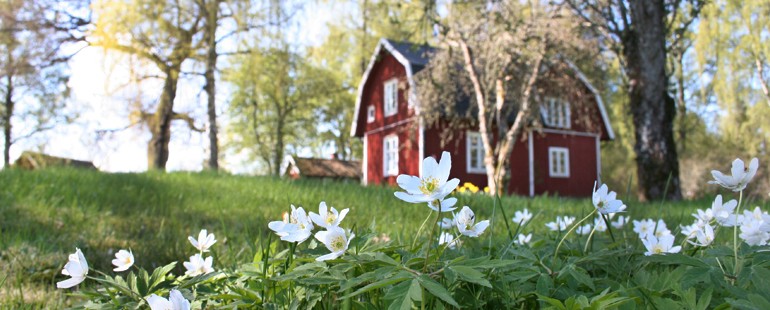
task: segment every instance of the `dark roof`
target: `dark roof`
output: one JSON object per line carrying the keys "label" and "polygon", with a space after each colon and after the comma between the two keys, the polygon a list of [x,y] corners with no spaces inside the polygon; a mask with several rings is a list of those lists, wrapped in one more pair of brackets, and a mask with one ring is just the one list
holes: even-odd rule
{"label": "dark roof", "polygon": [[40,153],[26,151],[14,162],[14,166],[25,169],[33,170],[51,167],[70,167],[90,169],[96,170],[96,168],[92,162],[72,159],[68,158],[58,157]]}
{"label": "dark roof", "polygon": [[[335,159],[301,158],[294,158],[293,161],[294,166],[298,168],[300,177],[339,178],[343,178],[360,179],[362,175],[361,168],[361,163],[358,161],[350,161]],[[290,165],[287,169],[291,169]]]}
{"label": "dark roof", "polygon": [[429,62],[430,58],[436,49],[426,44],[418,44],[407,42],[400,42],[386,39],[399,53],[405,57],[408,62],[412,65],[413,70],[415,73],[425,67]]}

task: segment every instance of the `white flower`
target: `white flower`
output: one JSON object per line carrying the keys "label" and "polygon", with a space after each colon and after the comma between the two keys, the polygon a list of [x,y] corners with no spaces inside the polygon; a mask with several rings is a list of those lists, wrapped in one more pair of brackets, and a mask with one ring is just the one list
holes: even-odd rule
{"label": "white flower", "polygon": [[647,256],[659,254],[672,253],[677,253],[681,250],[681,246],[672,247],[675,239],[672,235],[666,235],[658,238],[653,235],[648,235],[647,238],[642,238],[641,240],[645,246],[647,250],[644,254]]}
{"label": "white flower", "polygon": [[592,198],[593,204],[598,211],[603,214],[608,214],[612,213],[623,212],[626,208],[622,201],[616,199],[616,192],[612,191],[608,193],[608,188],[606,184],[603,184],[597,189],[598,182],[595,182],[593,192]]}
{"label": "white flower", "polygon": [[517,240],[514,240],[514,243],[521,245],[528,244],[531,240],[532,236],[531,232],[530,234],[524,235],[525,234],[520,234],[517,236]]}
{"label": "white flower", "polygon": [[701,223],[696,221],[696,222],[690,225],[680,225],[681,233],[681,234],[685,235],[686,240],[687,239],[691,239],[696,237],[698,231],[701,230],[701,226],[698,224]]}
{"label": "white flower", "polygon": [[197,240],[191,236],[188,236],[188,239],[194,247],[198,249],[201,252],[208,252],[210,247],[217,241],[215,238],[214,234],[208,234],[206,229],[202,229],[199,233]]}
{"label": "white flower", "polygon": [[284,217],[283,221],[275,221],[268,223],[268,227],[281,237],[281,240],[289,242],[296,242],[301,243],[308,239],[312,233],[314,227],[311,221],[302,207],[297,208],[293,205],[291,205],[292,210],[291,213],[288,217]]}
{"label": "white flower", "polygon": [[489,225],[489,220],[485,220],[475,224],[475,216],[472,210],[468,207],[464,206],[461,210],[455,217],[455,222],[457,226],[460,233],[466,236],[473,237],[477,237],[484,232],[484,231]]}
{"label": "white flower", "polygon": [[337,226],[330,226],[327,231],[320,231],[315,234],[315,238],[324,244],[331,253],[316,258],[316,261],[324,261],[338,258],[347,250],[350,242],[355,236],[355,234],[349,232],[349,237],[343,229]]}
{"label": "white flower", "polygon": [[749,245],[753,246],[762,245],[766,245],[770,238],[770,234],[766,231],[762,229],[764,223],[762,220],[758,220],[750,216],[746,216],[742,222],[740,228],[741,232],[738,236],[743,240]]}
{"label": "white flower", "polygon": [[564,231],[573,223],[575,218],[573,217],[566,217],[562,218],[561,216],[557,216],[555,221],[544,224],[552,231]]}
{"label": "white flower", "polygon": [[592,229],[590,224],[585,224],[585,225],[578,227],[575,231],[577,234],[582,235],[586,235],[590,233]]}
{"label": "white flower", "polygon": [[712,221],[710,220],[714,219],[714,217],[713,210],[711,209],[701,210],[703,209],[698,209],[697,208],[696,213],[692,214],[696,219],[697,221],[701,221],[707,223]]}
{"label": "white flower", "polygon": [[601,232],[605,232],[607,230],[607,226],[606,223],[602,217],[601,216],[594,219],[594,226],[596,230],[597,231]]}
{"label": "white flower", "polygon": [[332,206],[329,211],[325,202],[322,201],[319,206],[319,214],[309,212],[309,218],[317,225],[321,227],[328,228],[331,226],[339,226],[339,224],[345,217],[349,210],[348,208],[344,209],[339,212]]}
{"label": "white flower", "polygon": [[215,270],[212,267],[213,261],[213,257],[210,256],[204,259],[199,253],[190,257],[190,261],[182,263],[187,270],[185,273],[187,275],[194,276],[211,273]]}
{"label": "white flower", "polygon": [[155,294],[152,294],[148,297],[146,297],[147,302],[151,310],[189,310],[191,307],[190,303],[183,296],[179,290],[172,289],[169,294],[169,299],[166,299]]}
{"label": "white flower", "polygon": [[640,238],[645,238],[645,236],[651,235],[653,231],[655,228],[655,222],[651,219],[646,219],[640,221],[634,220],[633,223],[633,231],[637,233]]}
{"label": "white flower", "polygon": [[657,227],[655,227],[655,231],[654,233],[657,238],[660,238],[667,235],[671,235],[671,231],[667,228],[666,223],[661,219],[659,219],[657,223]]}
{"label": "white flower", "polygon": [[737,217],[733,213],[737,205],[737,201],[733,199],[723,204],[722,202],[723,200],[721,195],[717,195],[714,201],[710,210],[713,216],[716,220],[719,225],[727,227],[731,227],[736,225]]}
{"label": "white flower", "polygon": [[88,264],[83,254],[79,248],[76,248],[76,252],[69,255],[67,264],[63,267],[62,274],[69,276],[72,278],[63,281],[57,282],[57,288],[69,288],[77,285],[84,281],[89,270]]}
{"label": "white flower", "polygon": [[623,228],[628,222],[630,219],[630,217],[620,215],[617,220],[611,222],[612,227],[619,229]]}
{"label": "white flower", "polygon": [[455,249],[458,244],[459,246],[459,239],[455,239],[453,235],[449,233],[445,232],[442,232],[439,237],[438,241],[439,245],[447,244],[447,247],[451,249]]}
{"label": "white flower", "polygon": [[451,229],[455,224],[454,220],[447,218],[443,218],[442,220],[439,224],[442,229]]}
{"label": "white flower", "polygon": [[134,263],[134,257],[131,251],[121,250],[114,254],[116,258],[112,260],[112,264],[118,267],[112,270],[119,272],[124,271],[131,267]]}
{"label": "white flower", "polygon": [[444,151],[438,164],[433,157],[426,157],[423,162],[421,177],[406,175],[399,175],[397,178],[397,183],[405,192],[396,192],[395,196],[400,199],[412,203],[429,203],[429,208],[439,211],[437,206],[432,203],[436,201],[442,201],[440,213],[455,210],[451,207],[457,202],[456,198],[447,199],[448,202],[444,203],[444,198],[452,192],[459,184],[459,179],[455,178],[448,181],[451,164],[450,154]]}
{"label": "white flower", "polygon": [[732,163],[731,171],[732,175],[728,176],[717,170],[712,170],[712,175],[715,179],[708,182],[711,184],[718,184],[735,192],[738,192],[743,190],[756,174],[758,167],[758,159],[753,157],[748,167],[744,167],[744,162],[740,159],[735,159]]}
{"label": "white flower", "polygon": [[513,222],[519,224],[519,225],[523,225],[532,219],[533,215],[529,212],[529,210],[525,208],[521,211],[517,211],[514,213],[514,217],[512,219]]}
{"label": "white flower", "polygon": [[711,225],[706,224],[705,226],[701,227],[697,223],[693,224],[698,228],[694,231],[697,242],[693,242],[688,240],[688,242],[694,245],[704,247],[710,245],[714,240],[714,231]]}

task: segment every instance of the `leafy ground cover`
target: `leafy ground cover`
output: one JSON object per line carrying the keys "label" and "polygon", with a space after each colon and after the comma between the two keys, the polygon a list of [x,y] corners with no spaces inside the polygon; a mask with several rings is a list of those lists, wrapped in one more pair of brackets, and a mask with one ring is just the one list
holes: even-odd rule
{"label": "leafy ground cover", "polygon": [[[82,301],[56,288],[56,282],[65,279],[60,273],[68,254],[77,247],[87,254],[89,264],[95,270],[110,271],[114,267],[110,263],[118,249],[131,249],[136,258],[136,266],[149,270],[174,262],[180,262],[169,272],[184,275],[182,264],[191,254],[188,236],[197,236],[199,229],[205,229],[217,235],[218,243],[211,249],[218,269],[234,268],[261,258],[264,248],[274,247],[276,252],[289,248],[289,244],[276,242],[267,226],[268,222],[278,220],[291,204],[316,211],[321,200],[338,209],[350,208],[345,223],[363,240],[386,237],[395,245],[412,244],[428,214],[426,206],[409,204],[394,198],[395,188],[312,180],[292,181],[267,177],[251,177],[201,173],[170,173],[112,174],[67,169],[29,172],[10,170],[0,172],[0,259],[0,305],[62,308]],[[499,201],[481,194],[456,194],[459,206],[468,205],[474,210],[478,219],[490,219],[492,225],[480,238],[468,240],[452,255],[449,250],[446,255],[480,257],[488,254],[510,260],[538,257],[532,264],[549,255],[565,231],[552,232],[544,225],[558,216],[573,216],[579,219],[594,211],[590,200],[555,197],[504,197]],[[535,292],[505,305],[525,304],[554,305],[569,301],[569,295],[581,290],[601,292],[601,288],[626,289],[629,282],[610,284],[613,273],[629,272],[641,264],[630,257],[643,256],[644,248],[628,226],[617,231],[616,241],[598,233],[593,242],[586,244],[586,236],[572,234],[563,245],[564,261],[554,262],[569,278],[539,279],[538,272],[528,273],[518,270],[522,278],[489,277],[520,286],[517,290]],[[630,201],[622,194],[628,206],[627,215],[634,219],[662,217],[680,242],[679,225],[690,225],[695,208],[709,208],[712,199],[671,203],[641,203]],[[639,286],[666,287],[692,271],[673,269],[671,276],[661,279],[656,272],[639,273],[634,279]],[[532,232],[531,251],[512,246],[512,235]],[[525,208],[534,214],[533,219],[521,228],[511,220],[515,212]],[[609,271],[579,265],[590,260],[616,265]],[[693,300],[696,295],[694,286],[680,289],[678,300]],[[649,300],[662,299],[661,290],[650,289],[637,295],[649,294]],[[766,207],[763,201],[745,196],[744,205]],[[724,230],[717,233],[721,240],[731,240],[732,232]],[[467,266],[455,266],[454,269],[472,273]],[[706,268],[703,264],[686,261],[698,268]],[[86,281],[80,289],[97,285]],[[695,299],[694,305],[700,302],[708,305],[710,301]],[[416,285],[431,285],[420,282],[415,278]],[[433,301],[434,305],[444,305],[442,301]],[[636,249],[620,251],[611,248]]]}

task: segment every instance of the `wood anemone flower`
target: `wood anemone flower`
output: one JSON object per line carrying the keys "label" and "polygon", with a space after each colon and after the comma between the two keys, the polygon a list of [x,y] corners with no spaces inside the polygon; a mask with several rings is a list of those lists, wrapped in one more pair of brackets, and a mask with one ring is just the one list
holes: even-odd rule
{"label": "wood anemone flower", "polygon": [[302,207],[297,208],[292,205],[292,210],[288,218],[285,218],[281,221],[275,221],[268,223],[268,227],[276,233],[284,241],[301,243],[308,239],[312,233],[314,227],[310,219],[305,211]]}
{"label": "wood anemone flower", "polygon": [[[441,212],[448,212],[455,209],[453,207],[457,200],[456,198],[445,199],[450,193],[456,189],[460,181],[456,178],[448,180],[451,167],[451,158],[449,152],[443,152],[439,163],[432,157],[426,157],[423,162],[421,177],[402,174],[397,177],[397,183],[406,192],[395,192],[395,196],[404,201],[412,203],[427,203],[431,209]],[[440,201],[440,205],[435,204]]]}
{"label": "wood anemone flower", "polygon": [[709,181],[709,184],[717,184],[722,186],[735,192],[739,192],[743,190],[756,174],[758,167],[758,159],[754,158],[750,161],[749,166],[745,167],[744,163],[741,159],[737,158],[732,163],[731,171],[732,175],[726,175],[719,171],[715,170],[710,171],[715,180]]}
{"label": "wood anemone flower", "polygon": [[316,258],[316,261],[322,261],[335,259],[343,255],[348,248],[350,241],[356,236],[351,232],[347,232],[342,228],[335,226],[330,226],[327,231],[320,231],[315,234],[315,238],[324,244],[331,253],[321,256]]}
{"label": "wood anemone flower", "polygon": [[72,278],[63,281],[57,282],[57,288],[69,288],[77,285],[84,281],[89,270],[88,264],[82,252],[79,248],[76,248],[76,252],[69,255],[68,259],[68,263],[63,267],[62,274],[69,276]]}
{"label": "wood anemone flower", "polygon": [[202,229],[199,233],[197,240],[191,236],[188,236],[188,239],[195,248],[197,248],[201,252],[208,252],[210,247],[218,241],[215,238],[214,234],[208,234],[206,229]]}
{"label": "wood anemone flower", "polygon": [[485,220],[477,223],[475,223],[475,215],[472,210],[468,206],[464,206],[461,210],[455,217],[455,221],[459,231],[462,234],[469,237],[477,237],[482,234],[489,225],[489,220]]}
{"label": "wood anemone flower", "polygon": [[147,302],[151,310],[164,310],[168,309],[179,310],[187,310],[191,309],[190,302],[184,298],[180,291],[172,289],[169,294],[169,299],[166,299],[155,294],[151,294],[150,296],[146,297]]}
{"label": "wood anemone flower", "polygon": [[125,250],[119,250],[115,255],[116,258],[112,260],[112,264],[116,266],[113,270],[117,272],[125,271],[131,267],[134,264],[135,260],[132,252]]}
{"label": "wood anemone flower", "polygon": [[312,222],[321,227],[328,228],[332,226],[339,226],[340,222],[344,219],[349,210],[348,208],[342,210],[338,212],[334,207],[328,208],[327,207],[326,203],[322,201],[319,205],[319,213],[309,212],[309,217],[312,221]]}
{"label": "wood anemone flower", "polygon": [[626,207],[621,200],[616,199],[616,192],[612,191],[609,191],[607,185],[603,184],[597,189],[598,182],[595,182],[593,191],[592,200],[593,204],[599,213],[608,214],[622,212],[626,209]]}

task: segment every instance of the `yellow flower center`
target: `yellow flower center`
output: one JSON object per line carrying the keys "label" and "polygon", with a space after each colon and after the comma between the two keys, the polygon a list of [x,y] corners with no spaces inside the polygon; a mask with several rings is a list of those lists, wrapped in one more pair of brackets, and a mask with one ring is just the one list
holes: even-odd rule
{"label": "yellow flower center", "polygon": [[326,223],[330,225],[334,223],[336,221],[337,217],[332,213],[327,214]]}
{"label": "yellow flower center", "polygon": [[419,186],[419,190],[423,193],[427,195],[431,194],[436,190],[438,189],[439,181],[439,180],[433,177],[429,177],[426,179],[422,179],[421,181],[421,185]]}
{"label": "yellow flower center", "polygon": [[341,236],[335,236],[332,240],[331,239],[330,246],[333,252],[344,250],[344,248],[346,244],[344,236],[339,235]]}
{"label": "yellow flower center", "polygon": [[126,257],[124,260],[124,264],[130,264],[132,262],[131,257]]}
{"label": "yellow flower center", "polygon": [[655,245],[653,248],[652,252],[655,254],[660,254],[664,252],[662,246],[658,245]]}

